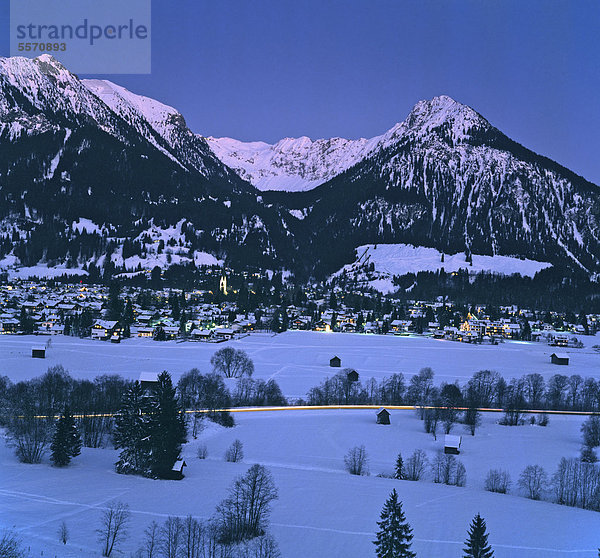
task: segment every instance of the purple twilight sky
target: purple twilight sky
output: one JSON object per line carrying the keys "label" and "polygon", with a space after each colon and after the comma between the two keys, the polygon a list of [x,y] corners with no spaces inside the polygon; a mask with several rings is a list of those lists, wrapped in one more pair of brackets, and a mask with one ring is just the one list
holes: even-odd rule
{"label": "purple twilight sky", "polygon": [[[273,142],[283,137],[305,135],[314,138],[337,136],[352,138],[378,135],[405,117],[416,101],[444,93],[472,107],[509,136],[537,152],[546,155],[600,185],[599,131],[600,127],[600,3],[596,0],[503,0],[499,1],[403,0],[262,0],[253,3],[246,0],[184,0],[176,2],[153,0],[153,50],[151,75],[104,76],[138,93],[147,95],[178,108],[193,130],[201,134]],[[5,1],[0,9],[0,26],[8,31],[8,9]],[[7,32],[0,34],[0,55],[8,55]]]}

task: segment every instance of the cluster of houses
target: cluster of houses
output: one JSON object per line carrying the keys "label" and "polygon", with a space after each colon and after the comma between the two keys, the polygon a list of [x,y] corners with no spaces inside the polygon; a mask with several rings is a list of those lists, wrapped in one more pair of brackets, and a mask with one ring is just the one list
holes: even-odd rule
{"label": "cluster of houses", "polygon": [[64,324],[67,317],[76,315],[86,308],[95,315],[100,315],[106,298],[102,293],[102,288],[83,288],[72,285],[49,289],[45,286],[32,282],[20,282],[12,284],[0,286],[0,334],[15,333],[21,333],[22,326],[21,317],[25,312],[31,323],[35,333],[50,335],[59,335],[64,333]]}
{"label": "cluster of houses", "polygon": [[[87,285],[56,285],[51,288],[33,281],[24,281],[0,286],[0,334],[14,334],[23,333],[22,316],[26,315],[34,334],[42,335],[64,335],[66,324],[86,312],[91,318],[90,335],[92,339],[119,342],[123,338],[126,327],[122,321],[105,319],[109,303],[108,287]],[[181,337],[209,341],[225,340],[250,331],[256,323],[253,315],[238,314],[235,303],[208,304],[194,301],[192,292],[186,311],[187,318],[184,323],[174,317],[172,309],[167,305],[145,307],[132,302],[133,323],[127,324],[128,334],[132,337],[155,337],[159,330],[163,339],[173,339]],[[132,289],[123,296],[135,302],[136,289]],[[165,291],[154,293],[166,300],[170,293]]]}
{"label": "cluster of houses", "polygon": [[[0,334],[22,333],[22,318],[25,313],[32,326],[34,333],[44,335],[64,335],[66,326],[85,311],[91,320],[90,338],[118,343],[125,335],[166,340],[183,338],[196,341],[217,342],[239,337],[253,331],[270,329],[273,317],[283,310],[275,306],[261,306],[257,312],[241,312],[236,303],[231,300],[215,303],[204,302],[203,291],[185,293],[185,320],[175,313],[170,305],[165,303],[174,292],[166,290],[153,291],[153,300],[164,303],[144,306],[138,302],[140,290],[134,287],[126,288],[121,297],[130,301],[132,321],[126,325],[118,320],[108,320],[109,290],[106,286],[74,284],[56,284],[51,287],[42,282],[18,281],[10,284],[0,285]],[[355,333],[399,335],[422,334],[436,338],[471,343],[496,343],[505,339],[517,339],[522,337],[525,319],[529,323],[531,338],[558,347],[575,347],[579,344],[570,333],[583,334],[587,329],[581,324],[565,323],[562,331],[555,331],[554,326],[537,319],[533,312],[512,306],[500,307],[502,318],[492,319],[487,315],[485,307],[475,306],[460,321],[456,319],[455,308],[451,302],[410,301],[398,312],[401,302],[389,300],[388,307],[393,311],[376,315],[350,308],[341,303],[334,309],[329,307],[327,293],[307,291],[306,306],[287,305],[284,310],[288,329]],[[594,332],[600,328],[600,315],[588,315],[588,330]],[[436,319],[442,309],[453,315],[452,323],[441,325]]]}

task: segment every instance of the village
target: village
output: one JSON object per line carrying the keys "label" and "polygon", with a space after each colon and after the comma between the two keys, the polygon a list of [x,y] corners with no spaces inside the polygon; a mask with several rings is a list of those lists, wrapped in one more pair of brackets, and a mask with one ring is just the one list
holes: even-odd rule
{"label": "village", "polygon": [[577,336],[594,335],[600,328],[600,314],[583,314],[578,315],[506,306],[492,308],[475,304],[470,306],[455,304],[449,300],[400,300],[380,294],[346,293],[339,288],[326,285],[303,290],[302,296],[279,297],[278,304],[265,300],[251,305],[241,302],[241,290],[228,287],[228,278],[224,272],[218,282],[218,291],[198,289],[187,292],[177,289],[110,286],[78,283],[59,283],[47,280],[12,280],[0,285],[0,334],[33,334],[43,336],[68,335],[115,343],[131,337],[216,343],[241,337],[257,332],[296,330],[407,336],[416,335],[474,344],[497,344],[507,340],[537,341],[558,347],[581,348],[583,344]]}

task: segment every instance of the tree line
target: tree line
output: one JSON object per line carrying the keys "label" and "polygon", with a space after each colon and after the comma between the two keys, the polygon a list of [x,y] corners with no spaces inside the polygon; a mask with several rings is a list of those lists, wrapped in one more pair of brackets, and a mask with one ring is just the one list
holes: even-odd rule
{"label": "tree line", "polygon": [[[100,375],[93,380],[73,378],[61,365],[50,367],[41,377],[12,383],[8,377],[0,376],[0,425],[6,428],[7,435],[20,460],[27,463],[39,463],[50,450],[60,417],[66,418],[76,429],[83,447],[100,448],[111,444],[117,447],[128,437],[122,432],[125,427],[147,435],[147,430],[155,427],[157,401],[163,394],[142,389],[141,385],[116,375]],[[205,415],[210,419],[226,426],[234,426],[233,416],[222,409],[237,406],[283,405],[288,404],[275,380],[266,381],[252,377],[253,366],[242,350],[236,357],[237,365],[230,368],[231,375],[237,378],[232,391],[224,383],[224,364],[218,359],[214,359],[212,372],[203,375],[198,369],[192,369],[181,376],[176,386],[171,385],[168,389],[171,399],[163,401],[172,416],[176,415],[193,437],[197,436],[201,418]],[[167,389],[165,375],[158,377],[157,389]]]}
{"label": "tree line", "polygon": [[497,372],[489,370],[478,371],[462,386],[458,382],[434,384],[434,371],[426,366],[407,381],[403,373],[396,373],[379,380],[372,378],[365,382],[352,380],[348,375],[351,369],[345,369],[308,391],[305,402],[311,405],[365,404],[433,406],[495,408],[509,410],[518,414],[508,422],[520,423],[524,417],[522,411],[527,409],[546,410],[570,410],[592,412],[600,412],[600,381],[592,377],[584,378],[578,374],[569,375],[555,373],[547,381],[540,373],[529,373],[508,381]]}

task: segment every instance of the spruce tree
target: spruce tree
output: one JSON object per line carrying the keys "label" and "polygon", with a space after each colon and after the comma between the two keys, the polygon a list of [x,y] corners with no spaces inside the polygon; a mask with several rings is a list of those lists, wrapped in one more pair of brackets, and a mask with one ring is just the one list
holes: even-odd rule
{"label": "spruce tree", "polygon": [[401,455],[401,453],[399,453],[397,457],[395,468],[394,478],[398,480],[404,480],[405,478],[405,472],[404,468],[403,459]]}
{"label": "spruce tree", "polygon": [[395,489],[394,489],[385,504],[381,513],[381,520],[377,523],[380,529],[377,533],[377,539],[374,543],[376,547],[376,554],[378,558],[415,558],[416,554],[411,551],[412,530],[408,523],[402,510],[402,503],[398,501],[398,495]]}
{"label": "spruce tree", "polygon": [[186,442],[186,430],[184,418],[172,382],[170,374],[165,371],[158,376],[158,383],[154,389],[154,394],[155,407],[152,418],[150,442],[152,459],[151,466],[153,474],[160,478],[168,478],[175,462],[180,456],[182,444]]}
{"label": "spruce tree", "polygon": [[115,418],[114,444],[116,449],[122,449],[116,464],[116,472],[124,474],[141,474],[145,476],[151,476],[150,457],[151,448],[150,443],[150,435],[152,400],[145,392],[137,380],[128,391],[124,398],[121,408]]}
{"label": "spruce tree", "polygon": [[55,466],[61,467],[69,464],[72,458],[80,454],[82,442],[73,417],[73,416],[67,407],[58,419],[56,427],[50,447],[51,451],[51,459]]}
{"label": "spruce tree", "polygon": [[488,535],[486,532],[486,522],[478,513],[474,518],[471,524],[467,540],[465,542],[466,546],[463,550],[464,554],[464,558],[493,558],[494,554],[492,549],[488,542]]}

